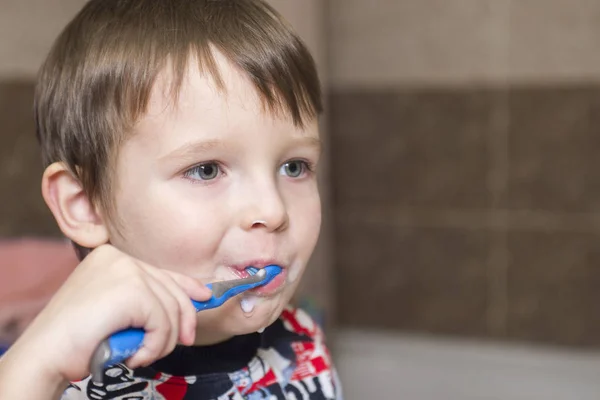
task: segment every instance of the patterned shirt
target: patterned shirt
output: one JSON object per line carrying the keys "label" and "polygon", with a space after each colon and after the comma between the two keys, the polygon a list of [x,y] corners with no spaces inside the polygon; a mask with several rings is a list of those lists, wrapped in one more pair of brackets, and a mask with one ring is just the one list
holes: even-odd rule
{"label": "patterned shirt", "polygon": [[239,336],[217,345],[188,347],[178,345],[172,354],[148,367],[131,370],[121,364],[111,367],[105,371],[103,387],[96,385],[88,378],[82,381],[72,383],[64,393],[61,400],[211,400],[265,399],[276,400],[282,399],[342,400],[341,388],[320,328],[306,313],[298,309],[287,308],[276,322],[262,332]]}

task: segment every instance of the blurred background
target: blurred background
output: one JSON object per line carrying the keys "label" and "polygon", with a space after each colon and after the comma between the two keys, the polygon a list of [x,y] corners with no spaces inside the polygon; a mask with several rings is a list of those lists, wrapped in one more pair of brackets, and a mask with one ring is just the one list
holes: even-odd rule
{"label": "blurred background", "polygon": [[[591,399],[600,396],[600,241],[600,135],[600,1],[591,0],[271,0],[299,31],[315,55],[322,76],[328,104],[322,127],[327,147],[322,183],[326,215],[323,234],[297,300],[326,326],[348,399]],[[76,264],[71,248],[60,235],[40,196],[41,169],[31,113],[35,74],[56,35],[83,4],[85,0],[0,0],[0,346],[9,346]]]}

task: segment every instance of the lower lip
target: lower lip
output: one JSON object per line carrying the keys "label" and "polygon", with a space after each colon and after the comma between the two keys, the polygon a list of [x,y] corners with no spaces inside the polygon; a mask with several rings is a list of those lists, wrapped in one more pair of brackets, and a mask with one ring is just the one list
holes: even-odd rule
{"label": "lower lip", "polygon": [[251,290],[250,292],[257,295],[261,295],[265,296],[274,294],[280,290],[283,286],[286,280],[287,269],[283,269],[281,273],[274,277],[268,284],[261,286]]}
{"label": "lower lip", "polygon": [[[283,286],[286,280],[287,274],[287,269],[282,269],[283,271],[273,278],[268,284],[260,286],[254,289],[247,291],[252,294],[266,296],[274,294]],[[239,278],[246,278],[251,275],[245,270],[239,270],[233,269],[233,273]]]}

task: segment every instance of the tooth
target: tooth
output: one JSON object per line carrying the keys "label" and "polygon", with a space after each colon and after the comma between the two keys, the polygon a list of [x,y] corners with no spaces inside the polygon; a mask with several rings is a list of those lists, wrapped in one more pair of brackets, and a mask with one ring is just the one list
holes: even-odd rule
{"label": "tooth", "polygon": [[260,277],[261,277],[265,276],[266,272],[264,269],[260,269],[256,274],[257,275]]}

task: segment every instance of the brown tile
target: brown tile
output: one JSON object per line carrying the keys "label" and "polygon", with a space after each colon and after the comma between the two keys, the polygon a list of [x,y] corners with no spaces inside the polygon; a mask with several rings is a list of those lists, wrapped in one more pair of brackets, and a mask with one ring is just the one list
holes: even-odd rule
{"label": "brown tile", "polygon": [[600,168],[598,122],[600,106],[598,89],[570,87],[566,88],[555,87],[553,88],[515,88],[510,91],[509,100],[510,117],[509,142],[510,167],[508,205],[512,209],[525,209],[564,212],[600,212]]}
{"label": "brown tile", "polygon": [[356,222],[338,224],[336,281],[338,294],[337,303],[337,314],[340,325],[391,329],[450,334],[483,335],[486,331],[487,287],[486,267],[491,237],[486,232],[448,229],[420,228],[405,228]]}
{"label": "brown tile", "polygon": [[473,90],[423,91],[406,89],[393,92],[354,92],[336,91],[331,98],[330,129],[332,136],[331,150],[334,193],[337,204],[383,203],[401,206],[445,207],[454,208],[484,208],[490,204],[491,198],[487,185],[488,172],[490,165],[487,142],[492,126],[494,92]]}
{"label": "brown tile", "polygon": [[58,235],[58,229],[42,198],[40,188],[42,170],[39,147],[35,135],[32,112],[33,102],[33,82],[20,82],[0,81],[0,236],[43,235]]}
{"label": "brown tile", "polygon": [[600,302],[600,270],[598,266],[600,262],[600,234],[553,232],[543,233],[511,232],[509,236],[509,250],[511,257],[508,273],[508,337],[515,339],[564,345],[600,345],[600,314],[597,309]]}

